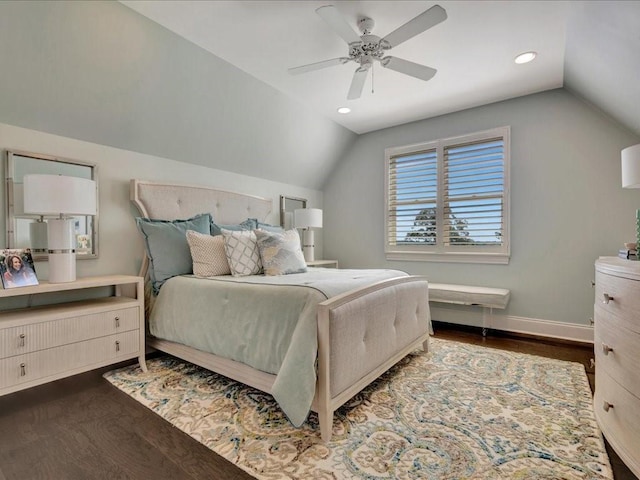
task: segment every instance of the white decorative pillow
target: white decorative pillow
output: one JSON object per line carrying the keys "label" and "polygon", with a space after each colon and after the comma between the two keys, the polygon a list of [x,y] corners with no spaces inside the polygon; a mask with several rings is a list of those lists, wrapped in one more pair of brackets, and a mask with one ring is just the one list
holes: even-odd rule
{"label": "white decorative pillow", "polygon": [[264,271],[266,275],[281,275],[306,272],[307,266],[300,245],[300,238],[298,234],[295,230],[289,230],[282,233],[278,233],[270,232],[258,229],[254,231],[257,238],[257,242]]}
{"label": "white decorative pillow", "polygon": [[191,254],[193,265],[193,273],[199,277],[210,277],[220,275],[229,275],[231,272],[227,258],[224,245],[224,240],[222,236],[213,236],[196,232],[192,230],[186,231],[187,240]]}
{"label": "white decorative pillow", "polygon": [[241,230],[243,231],[231,231],[223,228],[222,233],[225,250],[230,269],[233,276],[244,276],[258,274],[262,272],[262,265],[258,249],[256,236],[253,231]]}

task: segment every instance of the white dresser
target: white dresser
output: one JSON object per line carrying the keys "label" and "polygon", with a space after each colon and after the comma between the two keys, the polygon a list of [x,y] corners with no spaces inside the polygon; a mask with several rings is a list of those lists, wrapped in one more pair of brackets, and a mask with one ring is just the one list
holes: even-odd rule
{"label": "white dresser", "polygon": [[[146,371],[145,359],[144,296],[142,277],[119,275],[81,278],[74,282],[53,284],[44,282],[37,286],[0,290],[0,385],[0,396],[9,393],[68,376],[133,358],[138,357],[141,367]],[[109,286],[112,295],[88,300],[78,300],[61,303],[30,307],[31,303],[47,303],[47,299],[52,302],[64,292],[78,297],[75,291]],[[7,309],[13,299],[21,304],[20,308]],[[49,294],[40,302],[35,302],[35,297]]]}
{"label": "white dresser", "polygon": [[594,317],[594,343],[596,367],[594,405],[595,415],[601,429],[611,446],[634,474],[640,477],[640,261],[625,260],[615,257],[601,257],[595,262],[596,275]]}

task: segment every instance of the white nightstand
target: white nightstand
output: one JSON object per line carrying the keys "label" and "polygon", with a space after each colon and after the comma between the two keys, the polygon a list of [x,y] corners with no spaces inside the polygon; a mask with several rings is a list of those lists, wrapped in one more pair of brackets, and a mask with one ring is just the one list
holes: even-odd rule
{"label": "white nightstand", "polygon": [[142,277],[121,275],[78,278],[75,282],[61,283],[42,282],[38,285],[0,290],[0,306],[7,309],[10,297],[28,297],[26,304],[30,304],[33,297],[44,294],[75,291],[99,287],[113,287],[113,296],[32,307],[18,308],[0,311],[0,395],[6,394],[72,375],[137,357],[142,369],[146,371],[145,356],[144,290]]}
{"label": "white nightstand", "polygon": [[315,260],[313,261],[308,261],[306,262],[307,266],[313,267],[334,268],[338,268],[338,261],[336,260]]}

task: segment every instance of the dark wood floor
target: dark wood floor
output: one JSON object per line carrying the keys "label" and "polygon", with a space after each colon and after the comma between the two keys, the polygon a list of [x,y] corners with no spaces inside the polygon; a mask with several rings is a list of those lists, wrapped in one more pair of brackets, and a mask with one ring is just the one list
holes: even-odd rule
{"label": "dark wood floor", "polygon": [[[159,479],[183,480],[196,479],[251,479],[252,477],[209,450],[112,386],[101,377],[102,373],[114,367],[109,367],[61,380],[20,392],[0,397],[0,480],[22,480]],[[444,324],[435,324],[437,337],[583,363],[593,386],[594,375],[589,363],[594,354],[589,346],[554,342],[527,337],[515,337],[493,332],[483,339],[478,330]],[[637,480],[613,452],[609,451],[616,480]]]}

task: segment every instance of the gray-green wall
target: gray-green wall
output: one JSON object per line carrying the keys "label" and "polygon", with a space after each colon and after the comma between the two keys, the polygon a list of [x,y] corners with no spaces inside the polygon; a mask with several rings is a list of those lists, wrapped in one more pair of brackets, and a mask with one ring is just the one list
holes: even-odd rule
{"label": "gray-green wall", "polygon": [[[637,137],[566,91],[560,89],[476,108],[362,135],[331,176],[324,188],[325,255],[338,259],[342,267],[382,267],[399,268],[414,274],[425,274],[431,281],[510,288],[512,295],[506,316],[589,325],[594,299],[590,282],[594,277],[594,260],[601,255],[616,255],[623,242],[635,240],[635,209],[640,208],[640,191],[621,189],[620,149],[640,141]],[[506,125],[511,126],[511,259],[508,265],[455,264],[422,262],[387,262],[384,255],[384,151],[386,147],[404,145],[470,133]]]}
{"label": "gray-green wall", "polygon": [[253,77],[117,2],[116,1],[0,1],[0,122],[100,144],[304,187],[319,189],[343,151],[356,137],[354,133],[315,113]]}

